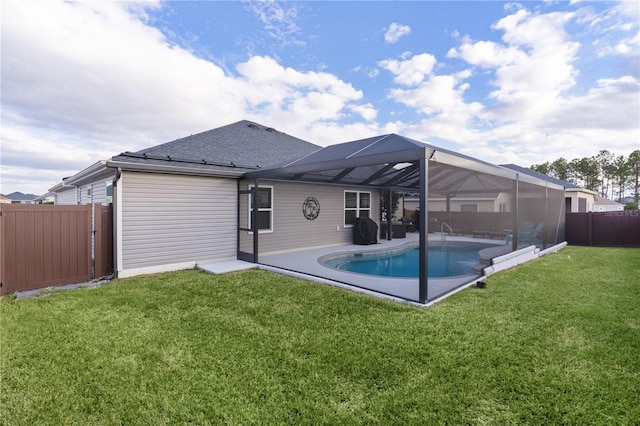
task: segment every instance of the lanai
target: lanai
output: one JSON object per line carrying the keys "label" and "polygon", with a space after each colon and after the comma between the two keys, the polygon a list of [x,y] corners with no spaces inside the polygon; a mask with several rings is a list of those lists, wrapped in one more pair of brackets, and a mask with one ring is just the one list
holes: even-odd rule
{"label": "lanai", "polygon": [[[545,181],[444,149],[439,148],[396,134],[389,134],[326,147],[296,160],[276,166],[247,173],[244,178],[253,181],[253,190],[239,191],[239,195],[253,192],[252,200],[256,200],[261,180],[278,180],[305,183],[358,186],[373,190],[386,191],[390,203],[392,191],[417,193],[419,197],[419,232],[420,264],[417,284],[419,288],[417,302],[425,303],[433,299],[429,292],[428,264],[429,196],[452,199],[458,194],[493,194],[497,192],[510,194],[510,202],[494,213],[497,226],[502,225],[506,219],[510,228],[516,230],[525,222],[536,222],[545,225],[540,241],[540,250],[559,243],[564,239],[562,207],[564,200],[563,188]],[[239,251],[238,258],[260,263],[260,238],[258,232],[252,232],[253,244],[252,252]],[[249,228],[238,227],[238,232],[257,230],[257,215],[254,215]],[[514,231],[510,249],[514,251],[520,246],[518,233]],[[452,214],[447,201],[447,214]]]}

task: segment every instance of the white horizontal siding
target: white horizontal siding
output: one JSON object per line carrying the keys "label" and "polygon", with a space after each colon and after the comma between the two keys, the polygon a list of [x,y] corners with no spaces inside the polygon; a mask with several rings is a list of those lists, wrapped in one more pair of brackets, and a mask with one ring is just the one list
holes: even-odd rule
{"label": "white horizontal siding", "polygon": [[106,180],[103,179],[92,184],[92,203],[97,204],[95,203],[100,203],[104,205],[107,204],[106,199]]}
{"label": "white horizontal siding", "polygon": [[124,172],[122,187],[122,262],[121,269],[135,269],[208,260],[236,258],[236,199],[237,183],[233,179],[181,176],[147,173]]}
{"label": "white horizontal siding", "polygon": [[[353,241],[353,232],[352,227],[344,227],[344,190],[363,191],[363,188],[312,184],[260,181],[260,185],[273,187],[274,198],[273,213],[273,232],[259,234],[259,250],[260,254],[349,243]],[[315,220],[308,220],[304,217],[302,207],[307,197],[315,197],[320,205],[320,214]],[[379,203],[379,194],[376,190],[366,191],[371,193],[371,218],[378,223],[380,214]],[[242,237],[241,242],[241,248],[245,251],[250,252],[251,238]],[[245,188],[252,182],[243,182],[241,187]]]}
{"label": "white horizontal siding", "polygon": [[56,193],[55,204],[60,205],[73,205],[77,204],[76,199],[76,187],[61,191]]}

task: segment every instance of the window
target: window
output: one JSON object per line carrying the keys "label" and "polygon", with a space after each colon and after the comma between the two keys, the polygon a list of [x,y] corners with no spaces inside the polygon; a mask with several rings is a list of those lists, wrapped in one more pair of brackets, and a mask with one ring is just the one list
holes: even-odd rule
{"label": "window", "polygon": [[92,202],[92,189],[93,188],[89,187],[87,189],[86,195],[87,193],[87,204],[91,204]]}
{"label": "window", "polygon": [[344,226],[351,226],[355,224],[356,218],[363,217],[371,217],[371,192],[366,192],[344,191]]}
{"label": "window", "polygon": [[105,182],[106,188],[106,202],[107,204],[111,204],[113,201],[113,182],[111,181],[107,181]]}
{"label": "window", "polygon": [[460,207],[460,211],[463,212],[477,212],[478,210],[478,205],[476,204],[461,204]]}
{"label": "window", "polygon": [[[259,232],[273,232],[273,187],[259,186],[258,191],[257,210],[258,208],[257,225]],[[250,209],[249,224],[251,224],[253,219],[253,209]],[[251,198],[252,194],[249,194],[249,206],[251,206],[252,199]],[[253,189],[252,185],[249,189]]]}

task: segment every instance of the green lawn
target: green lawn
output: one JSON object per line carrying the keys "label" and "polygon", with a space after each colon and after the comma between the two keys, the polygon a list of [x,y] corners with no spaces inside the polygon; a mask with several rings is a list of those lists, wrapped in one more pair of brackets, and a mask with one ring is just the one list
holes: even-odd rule
{"label": "green lawn", "polygon": [[512,270],[490,276],[486,289],[469,288],[426,310],[257,270],[218,276],[189,271],[116,281],[96,289],[57,292],[49,296],[16,301],[4,298],[0,304],[1,346],[0,423],[10,425],[67,424],[90,425],[246,424],[385,424],[512,424],[637,425],[640,418],[640,249],[568,248]]}

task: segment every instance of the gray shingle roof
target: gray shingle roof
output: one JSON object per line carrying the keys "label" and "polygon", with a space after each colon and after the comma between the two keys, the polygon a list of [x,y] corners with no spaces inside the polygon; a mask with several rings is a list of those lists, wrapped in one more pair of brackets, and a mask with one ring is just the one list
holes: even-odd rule
{"label": "gray shingle roof", "polygon": [[239,171],[247,171],[272,165],[304,156],[321,148],[319,146],[268,127],[245,120],[238,122],[134,152],[126,152],[113,157],[110,161],[162,166],[175,165],[188,168],[218,170],[231,169]]}
{"label": "gray shingle roof", "polygon": [[8,194],[5,196],[13,201],[32,201],[38,197],[37,195],[33,194],[25,194],[17,191],[10,194]]}

